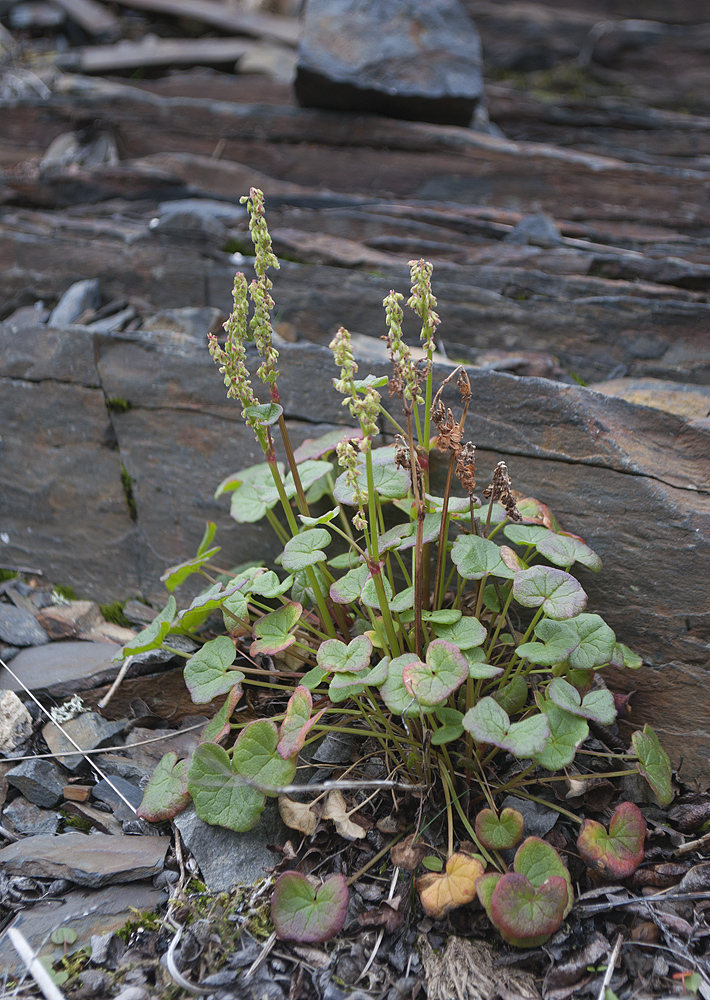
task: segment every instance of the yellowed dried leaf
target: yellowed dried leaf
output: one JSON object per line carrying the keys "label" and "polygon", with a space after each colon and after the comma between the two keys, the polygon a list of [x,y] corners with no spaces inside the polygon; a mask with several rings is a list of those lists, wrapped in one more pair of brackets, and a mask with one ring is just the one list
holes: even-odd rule
{"label": "yellowed dried leaf", "polygon": [[282,794],[278,799],[279,812],[284,823],[289,827],[309,836],[314,833],[318,822],[318,806],[311,808],[310,803],[301,803],[293,800]]}
{"label": "yellowed dried leaf", "polygon": [[415,881],[425,913],[438,920],[451,910],[471,902],[476,896],[475,883],[485,871],[479,861],[463,853],[455,853],[448,860],[444,872],[426,874]]}
{"label": "yellowed dried leaf", "polygon": [[343,794],[336,790],[328,792],[322,815],[324,819],[329,819],[334,822],[337,832],[346,839],[352,841],[365,838],[366,830],[347,816],[348,809]]}

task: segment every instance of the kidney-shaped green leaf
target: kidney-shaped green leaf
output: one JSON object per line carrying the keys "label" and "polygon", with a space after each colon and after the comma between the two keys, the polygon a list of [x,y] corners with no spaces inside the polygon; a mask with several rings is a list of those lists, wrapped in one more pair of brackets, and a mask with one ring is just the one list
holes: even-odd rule
{"label": "kidney-shaped green leaf", "polygon": [[454,541],[451,552],[451,558],[463,578],[477,580],[489,574],[504,578],[512,578],[516,575],[506,566],[501,557],[500,548],[492,541],[476,535],[459,535]]}
{"label": "kidney-shaped green leaf", "polygon": [[593,820],[585,820],[577,841],[578,849],[582,858],[588,866],[609,879],[616,880],[629,877],[643,861],[646,823],[638,806],[630,802],[622,802],[614,811],[607,831],[601,824]]}
{"label": "kidney-shaped green leaf", "polygon": [[514,575],[513,592],[515,598],[522,606],[535,608],[542,607],[544,612],[548,617],[556,620],[573,618],[585,609],[587,596],[578,581],[568,573],[557,568],[538,565],[526,570],[521,570]]}
{"label": "kidney-shaped green leaf", "polygon": [[533,756],[536,762],[549,771],[556,772],[569,765],[574,758],[577,749],[589,735],[589,728],[586,720],[582,717],[568,713],[549,700],[544,700],[541,705],[541,709],[547,717],[550,729],[550,736],[542,752]]}
{"label": "kidney-shaped green leaf", "polygon": [[485,640],[487,633],[485,628],[478,619],[472,616],[464,616],[452,625],[446,625],[440,624],[435,626],[434,630],[438,638],[454,643],[459,649],[466,650],[480,646]]}
{"label": "kidney-shaped green leaf", "polygon": [[583,613],[572,619],[565,621],[542,620],[535,627],[535,634],[543,642],[531,642],[523,644],[517,648],[518,655],[540,665],[550,665],[567,660],[574,669],[588,670],[609,663],[614,650],[615,640],[614,633],[598,614]]}
{"label": "kidney-shaped green leaf", "polygon": [[316,890],[307,877],[295,871],[287,871],[280,876],[275,885],[271,901],[271,917],[277,936],[283,940],[295,941],[304,944],[317,944],[330,939],[342,929],[346,918],[349,895],[345,877],[339,874],[332,875]]}
{"label": "kidney-shaped green leaf", "polygon": [[227,636],[219,636],[203,645],[187,662],[184,669],[184,679],[194,704],[206,704],[216,697],[229,691],[244,680],[244,675],[241,671],[230,669],[236,657],[235,643]]}
{"label": "kidney-shaped green leaf", "polygon": [[510,752],[515,756],[521,758],[529,757],[541,752],[544,748],[550,732],[546,715],[535,714],[517,723],[512,723],[503,708],[491,696],[482,699],[466,713],[463,719],[463,726],[474,738],[477,742],[492,744]]}
{"label": "kidney-shaped green leaf", "polygon": [[164,755],[157,765],[144,790],[142,801],[136,813],[139,818],[152,822],[161,822],[172,818],[183,810],[189,802],[190,796],[187,787],[187,773],[189,760],[178,761],[177,753],[171,752]]}
{"label": "kidney-shaped green leaf", "polygon": [[528,947],[540,945],[561,926],[567,901],[568,886],[564,878],[553,875],[537,888],[522,874],[510,871],[498,881],[493,890],[490,903],[492,920],[507,942],[518,947]]}
{"label": "kidney-shaped green leaf", "polygon": [[524,825],[524,819],[521,813],[514,809],[505,807],[498,816],[492,809],[483,809],[477,814],[475,822],[475,829],[477,837],[486,848],[494,850],[506,850],[515,847],[522,838]]}
{"label": "kidney-shaped green leaf", "polygon": [[428,706],[440,705],[468,678],[469,672],[468,662],[458,648],[454,644],[441,639],[435,639],[428,645],[425,664],[417,661],[405,666],[402,672],[403,682],[406,689],[420,704]]}
{"label": "kidney-shaped green leaf", "polygon": [[225,750],[213,743],[203,743],[196,748],[188,770],[188,790],[193,799],[198,816],[205,822],[240,832],[250,830],[257,822],[265,804],[265,795],[256,788],[244,783],[232,768],[229,756]]}
{"label": "kidney-shaped green leaf", "polygon": [[232,756],[232,768],[235,773],[254,782],[265,795],[274,796],[279,794],[279,787],[290,784],[296,771],[296,762],[293,757],[283,758],[277,748],[279,737],[276,725],[269,720],[258,720],[247,725],[241,732],[235,744]]}
{"label": "kidney-shaped green leaf", "polygon": [[297,602],[289,602],[276,610],[265,615],[254,624],[253,629],[254,642],[250,646],[250,654],[253,658],[258,652],[271,655],[284,650],[295,642],[295,636],[289,632],[299,622],[302,612],[302,605]]}
{"label": "kidney-shaped green leaf", "polygon": [[351,672],[359,672],[369,666],[372,649],[372,644],[368,636],[362,635],[354,638],[347,645],[339,640],[333,639],[324,641],[319,648],[316,655],[316,662],[324,670],[332,672],[346,671]]}
{"label": "kidney-shaped green leaf", "polygon": [[582,700],[578,690],[561,677],[555,677],[549,685],[547,692],[548,697],[559,707],[572,714],[596,721],[603,725],[611,725],[617,716],[612,693],[606,689],[590,691]]}
{"label": "kidney-shaped green leaf", "polygon": [[287,542],[283,552],[282,563],[285,568],[290,571],[295,571],[304,569],[308,566],[325,561],[327,557],[323,550],[331,541],[330,533],[324,527],[319,527],[305,530]]}

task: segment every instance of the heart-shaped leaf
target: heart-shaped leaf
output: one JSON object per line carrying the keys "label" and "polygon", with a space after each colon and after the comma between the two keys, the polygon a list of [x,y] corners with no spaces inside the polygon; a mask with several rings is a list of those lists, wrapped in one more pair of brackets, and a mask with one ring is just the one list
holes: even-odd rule
{"label": "heart-shaped leaf", "polygon": [[611,665],[618,668],[635,669],[639,669],[643,664],[643,658],[628,647],[622,643],[617,642],[614,647],[613,653],[611,659]]}
{"label": "heart-shaped leaf", "polygon": [[188,760],[178,761],[177,753],[171,752],[165,754],[158,763],[144,790],[142,801],[136,813],[139,818],[156,823],[171,819],[185,808],[190,800],[187,783]]}
{"label": "heart-shaped leaf", "polygon": [[463,714],[457,710],[443,706],[438,706],[436,712],[436,717],[442,725],[439,729],[434,732],[431,741],[433,745],[442,745],[456,740],[463,734]]}
{"label": "heart-shaped leaf", "polygon": [[438,638],[453,643],[461,650],[467,650],[481,645],[485,640],[487,633],[485,628],[478,619],[472,616],[464,616],[452,625],[436,625],[434,630]]}
{"label": "heart-shaped leaf", "polygon": [[412,586],[405,589],[394,596],[388,603],[391,612],[396,613],[400,613],[411,609],[413,605],[415,593],[415,588]]}
{"label": "heart-shaped leaf", "polygon": [[475,680],[485,680],[500,676],[504,672],[503,668],[486,663],[485,652],[479,647],[474,648],[463,651],[469,665],[469,677]]}
{"label": "heart-shaped leaf", "polygon": [[191,575],[196,572],[216,554],[222,549],[218,546],[207,550],[189,560],[168,568],[160,578],[161,582],[164,582],[167,590],[171,593],[187,579]]}
{"label": "heart-shaped leaf", "polygon": [[302,748],[306,737],[311,728],[317,723],[325,710],[323,709],[311,718],[312,698],[310,691],[300,684],[295,690],[288,703],[284,719],[279,730],[279,741],[277,745],[277,749],[280,756],[286,759],[296,756]]}
{"label": "heart-shaped leaf", "polygon": [[406,653],[389,661],[387,678],[380,688],[380,694],[388,709],[393,713],[407,717],[418,715],[421,710],[415,699],[405,686],[403,678],[403,669],[416,663],[423,665],[415,653]]}
{"label": "heart-shaped leaf", "polygon": [[644,859],[644,845],[646,829],[646,823],[638,806],[630,802],[622,802],[614,811],[607,831],[602,824],[592,820],[585,820],[577,841],[577,846],[582,858],[589,867],[611,880],[623,879],[631,876]]}
{"label": "heart-shaped leaf", "polygon": [[200,733],[200,742],[209,742],[220,743],[231,731],[230,720],[236,706],[242,695],[241,684],[235,684],[228,694],[221,708]]}
{"label": "heart-shaped leaf", "polygon": [[638,770],[647,781],[654,792],[661,807],[667,807],[673,799],[672,778],[672,769],[668,756],[662,747],[654,730],[646,723],[643,732],[637,731],[632,734],[632,746],[638,758]]}
{"label": "heart-shaped leaf", "polygon": [[[430,513],[425,515],[422,528],[422,540],[425,545],[438,539],[440,532],[442,518],[440,513]],[[399,546],[399,551],[402,552],[413,548],[416,544],[416,524],[412,523],[411,530],[403,539]]]}
{"label": "heart-shaped leaf", "polygon": [[602,567],[602,562],[598,555],[579,537],[571,534],[547,532],[540,540],[536,546],[539,553],[557,566],[568,568],[578,562],[594,572],[599,572]]}
{"label": "heart-shaped leaf", "polygon": [[[273,481],[269,464],[264,462],[257,465],[241,470],[230,475],[221,482],[214,494],[215,499],[226,493],[235,491],[244,483],[254,484],[271,482]],[[279,475],[283,476],[284,468],[284,463],[277,463],[277,468]]]}
{"label": "heart-shaped leaf", "polygon": [[495,692],[494,697],[497,702],[509,716],[517,714],[524,708],[528,697],[528,686],[526,680],[519,675],[512,678],[510,682]]}
{"label": "heart-shaped leaf", "polygon": [[282,558],[282,565],[288,570],[293,571],[302,570],[309,566],[326,561],[326,554],[322,549],[332,542],[330,534],[325,528],[319,527],[306,530],[288,541],[285,546]]}
{"label": "heart-shaped leaf", "polygon": [[221,583],[217,583],[202,594],[195,597],[189,606],[178,614],[176,626],[173,630],[177,632],[188,632],[193,631],[203,624],[212,612],[221,608],[230,596],[241,593],[239,586],[233,586],[229,588],[224,588]]}
{"label": "heart-shaped leaf", "polygon": [[247,725],[240,734],[235,744],[232,755],[232,767],[236,774],[240,775],[254,782],[265,795],[272,797],[279,794],[279,787],[290,784],[296,771],[296,762],[294,758],[284,759],[277,750],[279,736],[276,725],[268,720],[258,720]]}
{"label": "heart-shaped leaf", "polygon": [[582,699],[578,691],[570,684],[561,677],[555,677],[549,685],[547,692],[548,697],[559,707],[572,714],[596,721],[603,725],[611,725],[617,716],[612,693],[605,689],[591,691]]}
{"label": "heart-shaped leaf", "polygon": [[[299,465],[298,471],[302,486],[305,491],[321,478],[331,472],[333,468],[332,463],[308,460]],[[255,485],[255,491],[258,498],[268,507],[277,502],[280,496],[272,477],[269,481]],[[297,493],[294,479],[290,471],[283,480],[283,490],[287,498],[292,498]]]}
{"label": "heart-shaped leaf", "polygon": [[335,639],[327,640],[321,644],[316,655],[316,661],[322,670],[336,672],[345,671],[358,673],[368,667],[372,653],[372,644],[367,636],[361,635],[356,637],[347,644]]}
{"label": "heart-shaped leaf", "polygon": [[541,608],[548,617],[557,620],[573,618],[585,609],[587,596],[578,581],[568,573],[556,568],[539,565],[526,570],[522,570],[514,575],[513,592],[515,598],[523,607]]}
{"label": "heart-shaped leaf", "polygon": [[[379,596],[377,592],[377,588],[374,576],[370,576],[365,582],[362,589],[360,597],[361,602],[368,607],[381,611]],[[393,592],[392,587],[388,579],[380,573],[380,577],[388,604],[393,599]]]}
{"label": "heart-shaped leaf", "polygon": [[306,439],[294,452],[294,458],[297,464],[304,462],[309,459],[317,459],[335,450],[339,442],[343,440],[362,438],[363,434],[360,428],[353,428],[345,427],[330,431],[315,439]]}
{"label": "heart-shaped leaf", "polygon": [[171,596],[166,605],[146,628],[139,633],[122,648],[121,654],[122,658],[155,649],[160,648],[169,630],[177,611],[177,606],[175,598]]}
{"label": "heart-shaped leaf", "polygon": [[330,596],[333,601],[337,603],[344,604],[352,603],[358,600],[365,584],[369,576],[369,570],[367,565],[360,565],[355,568],[350,570],[342,577],[335,581],[330,588]]}
{"label": "heart-shaped leaf", "polygon": [[295,636],[289,632],[299,622],[303,609],[299,602],[289,602],[276,610],[265,615],[254,624],[253,631],[254,641],[250,648],[250,655],[253,657],[260,653],[271,655],[284,650],[295,642]]}
{"label": "heart-shaped leaf", "polygon": [[497,746],[521,758],[529,757],[542,752],[549,736],[549,725],[546,717],[537,713],[520,722],[511,724],[507,713],[491,696],[482,699],[466,713],[463,719],[463,727],[471,733],[476,741]]}
{"label": "heart-shaped leaf", "polygon": [[521,813],[511,808],[504,808],[499,816],[491,809],[484,809],[479,812],[475,821],[475,830],[479,841],[487,848],[494,850],[506,850],[515,847],[523,837],[524,819]]}
{"label": "heart-shaped leaf", "polygon": [[334,703],[340,703],[352,697],[356,697],[365,691],[363,672],[358,673],[346,671],[340,671],[332,674],[329,686],[329,694],[330,700]]}
{"label": "heart-shaped leaf", "polygon": [[551,532],[545,527],[541,525],[531,524],[507,524],[504,528],[504,533],[510,540],[519,545],[536,546],[538,542]]}
{"label": "heart-shaped leaf", "polygon": [[292,586],[293,580],[293,576],[288,576],[282,583],[276,573],[270,570],[264,570],[260,569],[253,577],[249,585],[242,588],[253,594],[260,595],[267,599],[273,599],[278,597],[285,593]]}
{"label": "heart-shaped leaf", "polygon": [[574,898],[569,872],[556,850],[546,841],[538,837],[531,836],[526,838],[517,851],[514,860],[514,871],[524,875],[538,889],[550,876],[560,876],[567,882],[568,890],[568,899],[563,916],[567,916],[573,906]]}
{"label": "heart-shaped leaf", "polygon": [[403,667],[402,677],[405,688],[423,706],[439,705],[468,678],[469,672],[468,664],[462,653],[454,644],[441,639],[435,639],[428,645],[425,664],[417,661]]}
{"label": "heart-shaped leaf", "polygon": [[483,874],[483,867],[479,861],[460,851],[451,855],[447,862],[445,871],[441,873],[432,873],[421,876],[416,882],[416,888],[419,893],[423,908],[428,916],[439,919],[452,910],[471,902],[476,897],[476,882]]}
{"label": "heart-shaped leaf", "polygon": [[244,832],[253,828],[265,806],[265,796],[259,790],[244,783],[233,771],[230,759],[225,750],[213,743],[203,743],[196,748],[188,770],[188,790],[193,799],[198,816],[205,822],[215,825],[227,827],[238,832]]}
{"label": "heart-shaped leaf", "polygon": [[[376,492],[384,499],[397,499],[405,497],[409,491],[411,481],[408,471],[396,467],[393,463],[393,451],[390,460],[392,464],[380,464],[373,461],[373,485]],[[336,480],[333,495],[337,502],[355,506],[355,492],[347,481],[347,473],[342,473]],[[367,493],[367,488],[363,466],[360,473],[361,488]]]}
{"label": "heart-shaped leaf", "polygon": [[535,627],[534,632],[543,642],[522,644],[517,650],[518,654],[533,663],[549,665],[567,660],[572,668],[586,670],[601,666],[609,662],[613,653],[615,642],[615,634],[599,615],[584,613],[571,620],[561,622],[549,620],[540,621]]}
{"label": "heart-shaped leaf", "polygon": [[515,574],[505,564],[502,560],[499,547],[492,541],[476,535],[459,535],[454,542],[451,551],[451,557],[463,579],[473,579],[477,580],[489,574],[504,578],[513,578]]}
{"label": "heart-shaped leaf", "polygon": [[277,935],[281,940],[296,941],[302,944],[317,944],[330,939],[342,929],[346,918],[349,896],[347,884],[344,876],[337,874],[331,876],[316,890],[307,877],[295,871],[282,873],[276,882],[271,900],[271,918]]}
{"label": "heart-shaped leaf", "polygon": [[184,669],[184,679],[194,704],[206,704],[216,697],[229,691],[244,680],[244,675],[241,671],[230,669],[236,657],[235,643],[227,636],[219,636],[203,645],[187,662]]}
{"label": "heart-shaped leaf", "polygon": [[564,878],[552,876],[537,888],[522,874],[511,872],[504,875],[494,887],[490,902],[492,921],[506,941],[518,947],[528,947],[540,945],[561,926],[567,901],[568,886]]}
{"label": "heart-shaped leaf", "polygon": [[533,756],[535,761],[543,767],[552,772],[556,772],[569,765],[574,758],[578,747],[586,740],[589,734],[589,728],[586,720],[582,717],[568,713],[549,700],[542,700],[541,709],[547,717],[550,729],[550,735],[542,752]]}

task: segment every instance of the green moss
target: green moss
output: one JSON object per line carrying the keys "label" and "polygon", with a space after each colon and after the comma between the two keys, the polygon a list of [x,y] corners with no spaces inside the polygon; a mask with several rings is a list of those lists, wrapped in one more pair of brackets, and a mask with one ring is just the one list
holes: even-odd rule
{"label": "green moss", "polygon": [[60,597],[72,601],[77,600],[77,596],[76,593],[72,587],[68,585],[57,584],[53,586],[53,593],[57,594]]}
{"label": "green moss", "polygon": [[5,569],[0,569],[0,583],[8,580],[17,578],[18,575],[16,571],[9,570]]}
{"label": "green moss", "polygon": [[130,628],[131,624],[122,612],[127,601],[115,601],[108,604],[100,604],[99,608],[103,616],[106,621],[120,626]]}
{"label": "green moss", "polygon": [[109,411],[117,413],[126,412],[132,408],[132,404],[124,398],[117,396],[110,396],[106,398],[106,406]]}
{"label": "green moss", "polygon": [[133,494],[131,477],[122,462],[121,467],[121,480],[126,501],[130,516],[133,521],[137,520],[137,510]]}
{"label": "green moss", "polygon": [[222,248],[224,252],[229,254],[238,253],[245,254],[245,244],[242,240],[232,237],[226,243]]}
{"label": "green moss", "polygon": [[80,831],[78,832],[88,833],[91,831],[92,825],[89,820],[84,817],[72,815],[69,815],[62,811],[61,813],[65,820],[65,826]]}
{"label": "green moss", "polygon": [[589,386],[589,382],[581,376],[571,371],[567,374],[569,374],[572,379],[578,384],[583,387]]}

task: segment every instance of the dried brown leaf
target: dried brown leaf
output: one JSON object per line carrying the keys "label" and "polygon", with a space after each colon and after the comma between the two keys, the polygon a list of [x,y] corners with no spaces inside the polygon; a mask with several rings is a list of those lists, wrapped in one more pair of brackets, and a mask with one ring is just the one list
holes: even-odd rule
{"label": "dried brown leaf", "polygon": [[415,842],[416,834],[410,834],[391,848],[390,854],[393,865],[408,871],[412,871],[417,868],[423,859],[427,852],[427,846],[420,842]]}
{"label": "dried brown leaf", "polygon": [[332,820],[339,835],[350,841],[366,838],[366,830],[347,815],[349,811],[342,793],[336,790],[328,792],[322,814],[322,818]]}
{"label": "dried brown leaf", "polygon": [[284,795],[278,797],[279,812],[284,823],[289,827],[309,836],[315,832],[317,826],[319,808],[317,804],[313,806],[309,803],[301,803],[291,799]]}

